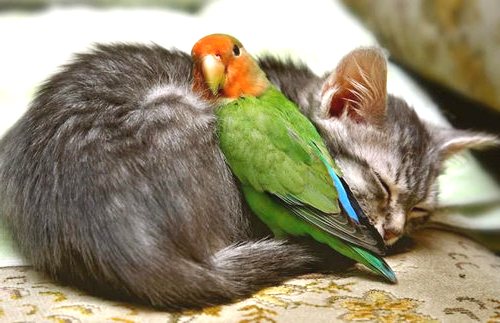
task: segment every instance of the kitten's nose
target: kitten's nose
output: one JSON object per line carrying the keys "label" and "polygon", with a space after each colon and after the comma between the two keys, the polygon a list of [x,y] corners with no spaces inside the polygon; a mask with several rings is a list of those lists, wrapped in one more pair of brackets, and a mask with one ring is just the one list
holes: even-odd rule
{"label": "kitten's nose", "polygon": [[401,233],[399,230],[391,229],[385,229],[384,232],[384,240],[387,245],[391,245],[397,241],[401,235]]}
{"label": "kitten's nose", "polygon": [[406,219],[406,213],[402,210],[392,209],[390,215],[386,220],[383,225],[384,233],[383,237],[386,244],[389,246],[395,243],[402,235],[404,230]]}

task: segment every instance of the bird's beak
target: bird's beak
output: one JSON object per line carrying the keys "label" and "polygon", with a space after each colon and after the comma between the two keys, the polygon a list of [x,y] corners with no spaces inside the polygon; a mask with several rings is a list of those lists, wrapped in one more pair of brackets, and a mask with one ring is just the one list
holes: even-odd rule
{"label": "bird's beak", "polygon": [[202,58],[202,71],[206,82],[208,86],[214,95],[217,95],[220,89],[224,86],[225,76],[225,67],[220,58],[216,56],[212,55],[207,55]]}

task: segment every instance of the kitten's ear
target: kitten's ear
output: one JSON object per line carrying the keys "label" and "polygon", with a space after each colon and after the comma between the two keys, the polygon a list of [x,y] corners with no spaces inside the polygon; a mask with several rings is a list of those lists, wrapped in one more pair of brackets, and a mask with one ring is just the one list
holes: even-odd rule
{"label": "kitten's ear", "polygon": [[498,146],[500,146],[500,139],[494,135],[470,131],[450,128],[435,128],[432,130],[434,139],[437,143],[441,159],[444,160],[466,149],[483,149]]}
{"label": "kitten's ear", "polygon": [[358,122],[367,122],[377,124],[383,123],[385,117],[387,94],[386,90],[387,68],[386,59],[381,49],[373,47],[356,49],[348,54],[341,60],[336,69],[327,79],[323,86],[322,92],[321,115],[322,118],[332,118],[341,117],[345,115]]}

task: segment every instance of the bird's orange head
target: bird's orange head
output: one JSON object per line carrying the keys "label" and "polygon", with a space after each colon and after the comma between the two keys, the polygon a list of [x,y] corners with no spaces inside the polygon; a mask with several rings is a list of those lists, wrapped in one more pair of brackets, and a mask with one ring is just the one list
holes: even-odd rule
{"label": "bird's orange head", "polygon": [[260,68],[256,62],[237,39],[229,35],[221,34],[212,34],[202,38],[193,46],[192,53],[194,64],[193,75],[194,79],[193,88],[196,92],[202,93],[202,96],[208,99],[213,99],[224,98],[235,99],[242,96],[258,96],[266,90],[269,84],[264,72]]}

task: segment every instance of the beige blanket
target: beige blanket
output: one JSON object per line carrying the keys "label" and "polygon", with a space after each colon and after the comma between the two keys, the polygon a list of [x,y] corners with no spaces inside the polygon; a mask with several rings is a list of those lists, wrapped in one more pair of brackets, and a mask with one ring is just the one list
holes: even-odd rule
{"label": "beige blanket", "polygon": [[5,322],[172,322],[335,322],[339,321],[358,322],[500,322],[500,258],[476,243],[457,235],[444,232],[427,230],[420,233],[407,246],[407,252],[386,258],[397,273],[399,281],[397,285],[386,284],[368,272],[364,273],[356,269],[341,275],[313,275],[300,277],[278,286],[262,290],[252,297],[230,305],[208,308],[202,311],[172,314],[133,305],[109,301],[87,295],[75,289],[58,285],[52,282],[48,278],[25,267],[5,268],[0,270],[0,321]]}

